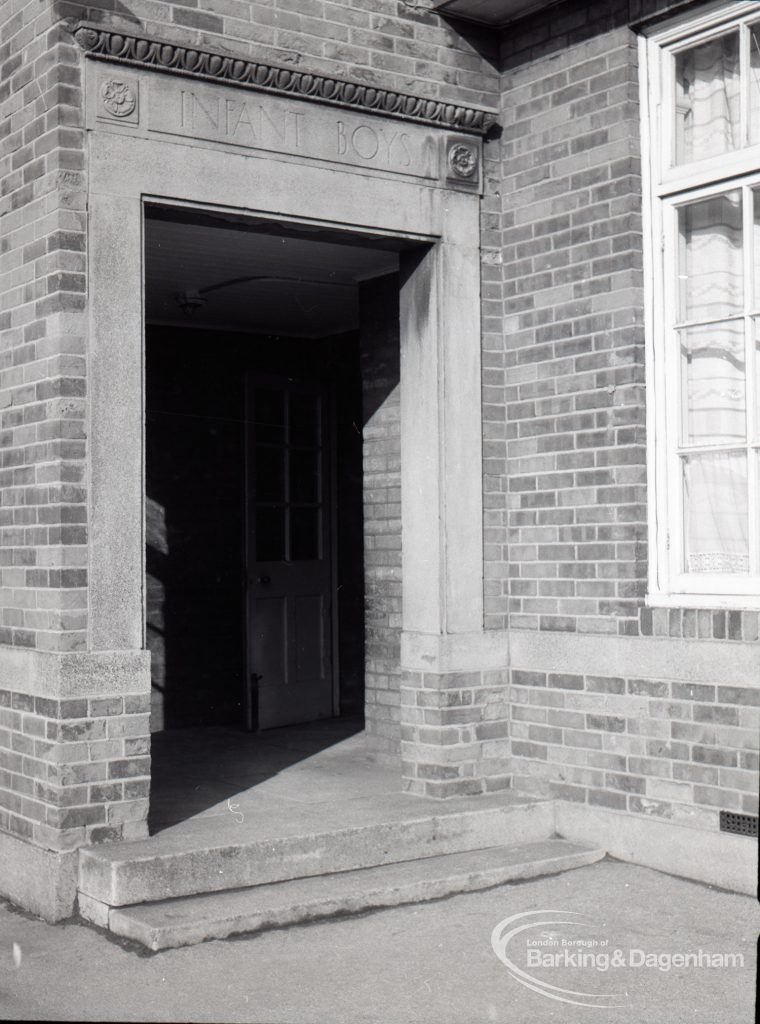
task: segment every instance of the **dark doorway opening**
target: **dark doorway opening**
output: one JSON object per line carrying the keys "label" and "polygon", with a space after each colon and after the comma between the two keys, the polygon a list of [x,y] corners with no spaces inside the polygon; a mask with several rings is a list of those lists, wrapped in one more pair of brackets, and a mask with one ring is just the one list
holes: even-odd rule
{"label": "dark doorway opening", "polygon": [[[340,715],[362,728],[365,700],[365,601],[362,428],[367,417],[398,384],[398,242],[278,225],[149,206],[146,213],[146,641],[152,655],[153,732],[211,726],[243,730]],[[251,647],[252,623],[267,622],[256,601],[274,595],[261,547],[267,529],[271,564],[294,565],[299,551],[308,562],[316,507],[312,482],[317,461],[321,465],[325,541],[319,551],[329,562],[328,603],[286,636],[285,647],[298,646],[306,663],[316,647],[303,639],[322,622],[333,698],[280,719],[259,720],[261,678],[273,662],[255,660],[276,632],[269,624]],[[296,398],[287,399],[284,425],[292,442],[284,461],[263,433],[280,423],[270,408],[260,425],[251,421],[276,391],[321,396],[322,441],[296,436]],[[378,334],[378,318],[387,320],[396,358],[383,351],[376,362],[361,339]],[[162,740],[154,736],[154,778],[160,771]],[[284,549],[276,548],[276,536],[285,536]]]}
{"label": "dark doorway opening", "polygon": [[[207,724],[246,726],[246,584],[246,453],[247,449],[246,388],[248,380],[262,381],[263,375],[325,386],[335,427],[327,457],[335,463],[336,522],[331,524],[337,544],[339,706],[342,713],[361,714],[363,703],[363,622],[361,420],[361,396],[356,335],[310,341],[152,325],[146,333],[147,638],[152,654],[154,706],[162,710],[155,724],[166,729]],[[281,482],[272,468],[271,492],[276,497]],[[261,530],[266,529],[266,517],[259,515]]]}

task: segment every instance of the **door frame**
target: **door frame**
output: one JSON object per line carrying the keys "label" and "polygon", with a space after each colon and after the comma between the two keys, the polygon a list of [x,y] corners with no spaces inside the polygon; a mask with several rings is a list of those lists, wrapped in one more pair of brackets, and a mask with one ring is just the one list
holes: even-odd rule
{"label": "door frame", "polygon": [[114,121],[96,122],[87,134],[89,184],[88,285],[89,623],[88,644],[91,651],[131,651],[144,649],[144,482],[143,217],[146,204],[170,205],[325,228],[354,235],[397,238],[427,246],[402,257],[400,297],[402,538],[402,673],[437,673],[495,663],[483,626],[483,589],[480,250],[480,195],[394,172],[271,153],[243,152],[220,144],[171,141]]}
{"label": "door frame", "polygon": [[[335,406],[336,398],[334,382],[326,381],[324,385],[324,394],[327,405],[325,416],[328,424],[329,438],[329,463],[325,468],[329,490],[329,501],[326,507],[329,520],[327,531],[330,548],[330,627],[329,631],[333,718],[339,715],[340,705],[339,620],[338,610],[337,545],[337,449],[335,432],[336,426]],[[250,508],[250,434],[248,416],[250,404],[249,392],[253,376],[259,381],[280,382],[287,379],[308,379],[304,378],[286,378],[282,375],[247,370],[245,382],[245,401],[244,476],[243,503],[245,599],[244,604],[244,652],[245,674],[243,681],[244,724],[247,731],[258,731],[258,714],[254,712],[249,631],[251,618],[249,575],[252,558],[249,548],[250,540],[249,520]]]}

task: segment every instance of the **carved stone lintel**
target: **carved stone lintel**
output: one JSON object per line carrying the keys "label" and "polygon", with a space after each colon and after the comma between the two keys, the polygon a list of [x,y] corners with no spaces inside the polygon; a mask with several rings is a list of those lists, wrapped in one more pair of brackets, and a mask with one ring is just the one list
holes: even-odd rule
{"label": "carved stone lintel", "polygon": [[81,23],[73,29],[74,38],[87,54],[98,59],[120,63],[143,69],[169,72],[270,93],[319,102],[467,133],[482,135],[495,123],[495,112],[402,93],[318,74],[271,65],[254,60],[249,60]]}

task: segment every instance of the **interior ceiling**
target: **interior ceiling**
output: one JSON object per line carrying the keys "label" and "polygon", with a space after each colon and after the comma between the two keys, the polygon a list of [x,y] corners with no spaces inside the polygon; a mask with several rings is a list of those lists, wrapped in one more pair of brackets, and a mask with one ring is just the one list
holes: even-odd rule
{"label": "interior ceiling", "polygon": [[[191,222],[150,217],[146,218],[145,253],[146,277],[146,318],[148,322],[313,338],[341,333],[358,327],[358,282],[398,270],[398,252],[288,234],[271,234],[218,221]],[[204,301],[189,315],[179,307],[177,298],[188,291],[199,293]],[[214,286],[246,277],[259,277],[259,280],[239,281],[220,288]]]}

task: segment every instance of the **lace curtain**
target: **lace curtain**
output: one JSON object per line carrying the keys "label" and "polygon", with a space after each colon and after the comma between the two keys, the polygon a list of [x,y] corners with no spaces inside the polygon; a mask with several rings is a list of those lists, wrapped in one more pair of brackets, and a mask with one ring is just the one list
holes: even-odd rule
{"label": "lace curtain", "polygon": [[[736,443],[739,451],[695,452],[683,458],[683,480],[686,571],[694,573],[746,573],[749,568],[746,428],[745,345],[743,321],[719,320],[743,312],[744,308],[741,192],[735,191],[680,208],[680,256],[679,321],[704,323],[680,330],[682,416],[681,425],[682,443],[685,447]],[[714,156],[733,149],[739,144],[739,81],[738,34],[723,36],[679,55],[677,62],[678,108],[677,159],[682,162]]]}
{"label": "lace curtain", "polygon": [[740,84],[739,33],[733,32],[684,51],[676,56],[677,108],[676,159],[679,164],[719,155],[738,148],[740,144]]}

